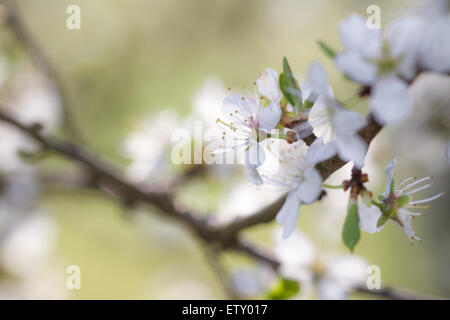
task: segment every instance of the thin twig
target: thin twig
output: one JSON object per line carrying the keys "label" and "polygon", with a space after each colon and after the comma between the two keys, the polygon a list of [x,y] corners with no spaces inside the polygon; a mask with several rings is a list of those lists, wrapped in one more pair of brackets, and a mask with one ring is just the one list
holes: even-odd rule
{"label": "thin twig", "polygon": [[225,269],[221,263],[219,258],[218,251],[211,246],[205,245],[203,249],[205,254],[206,260],[211,267],[211,268],[216,274],[218,279],[223,288],[225,293],[229,299],[239,299],[239,297],[231,285],[229,276]]}
{"label": "thin twig", "polygon": [[72,114],[70,110],[68,98],[61,78],[59,74],[54,67],[53,64],[44,51],[34,39],[32,35],[28,30],[21,16],[16,0],[10,0],[5,2],[5,4],[7,11],[7,22],[18,42],[25,50],[31,59],[36,68],[44,74],[47,81],[53,85],[58,95],[62,107],[64,126],[72,139],[79,141],[84,141],[80,131],[74,122]]}
{"label": "thin twig", "polygon": [[257,257],[261,261],[273,266],[273,260],[269,257],[264,256],[261,252],[249,245],[236,238],[223,237],[221,232],[220,232],[206,220],[198,217],[191,212],[175,205],[170,194],[163,193],[163,194],[147,192],[134,185],[129,183],[122,177],[116,171],[113,167],[79,147],[73,144],[54,137],[46,137],[42,135],[33,127],[27,126],[19,122],[5,113],[0,111],[0,119],[20,130],[38,143],[47,150],[59,153],[68,159],[77,162],[83,166],[89,174],[95,177],[98,188],[109,195],[113,194],[126,204],[137,202],[147,203],[159,209],[157,213],[163,216],[171,218],[185,225],[201,239],[208,243],[218,243],[222,249],[229,249],[239,251],[253,257]]}
{"label": "thin twig", "polygon": [[361,286],[354,289],[358,292],[386,299],[395,300],[440,300],[443,298],[423,294],[404,289],[390,287],[386,287],[382,289],[369,289],[365,287]]}

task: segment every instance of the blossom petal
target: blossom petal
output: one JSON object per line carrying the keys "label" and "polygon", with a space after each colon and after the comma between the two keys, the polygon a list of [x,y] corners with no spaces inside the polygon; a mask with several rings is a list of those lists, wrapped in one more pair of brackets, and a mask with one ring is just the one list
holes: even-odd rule
{"label": "blossom petal", "polygon": [[326,278],[321,278],[317,284],[317,291],[318,295],[321,300],[343,300],[347,299],[348,295],[348,292],[344,289],[347,289],[343,287],[337,282],[332,279],[325,277]]}
{"label": "blossom petal", "polygon": [[249,147],[245,152],[245,163],[246,167],[259,167],[265,160],[265,153],[264,149],[260,144],[256,142],[252,142]]}
{"label": "blossom petal", "polygon": [[255,184],[255,185],[259,186],[263,184],[263,181],[256,167],[252,166],[247,166],[246,169],[246,173],[247,177],[251,183]]}
{"label": "blossom petal", "polygon": [[368,264],[366,260],[360,257],[352,255],[343,255],[334,257],[328,261],[325,273],[318,285],[319,297],[322,299],[345,299],[352,289],[359,285],[362,285],[365,281],[367,277],[367,273],[366,272]]}
{"label": "blossom petal", "polygon": [[329,91],[328,87],[328,75],[326,71],[323,67],[319,62],[314,61],[310,65],[308,69],[307,83],[311,86],[312,91],[318,95],[327,95]]}
{"label": "blossom petal", "polygon": [[261,94],[267,98],[272,101],[278,101],[281,97],[281,91],[279,87],[278,73],[275,70],[268,68],[263,73],[256,81],[258,90],[260,94]]}
{"label": "blossom petal", "polygon": [[395,157],[388,165],[385,170],[386,180],[385,190],[383,194],[384,198],[386,198],[388,197],[390,193],[393,176],[397,160]]}
{"label": "blossom petal", "polygon": [[260,103],[256,99],[243,96],[239,94],[233,93],[225,98],[222,105],[221,110],[222,114],[228,119],[234,123],[247,126],[243,119],[248,119],[252,116],[256,118],[259,113],[260,108]]}
{"label": "blossom petal", "polygon": [[384,225],[378,228],[377,225],[378,221],[382,214],[381,210],[377,207],[373,205],[369,207],[364,204],[365,203],[360,203],[358,206],[359,219],[360,219],[359,223],[360,229],[368,233],[372,233],[379,232],[383,229]]}
{"label": "blossom petal", "polygon": [[282,112],[279,102],[274,101],[270,105],[266,107],[262,107],[259,120],[259,128],[263,129],[268,130],[274,129],[280,120]]}
{"label": "blossom petal", "polygon": [[309,148],[304,161],[309,167],[313,167],[317,164],[334,156],[337,152],[335,143],[331,142],[323,145],[323,138],[317,138]]}
{"label": "blossom petal", "polygon": [[345,51],[336,55],[335,61],[336,67],[352,79],[364,85],[368,85],[372,84],[375,80],[378,72],[377,67],[363,58],[360,54],[355,51]]}
{"label": "blossom petal", "polygon": [[450,20],[447,15],[433,22],[430,27],[428,27],[422,40],[420,51],[420,61],[422,66],[426,69],[438,72],[445,73],[450,72]]}
{"label": "blossom petal", "polygon": [[419,50],[425,25],[424,20],[416,16],[408,15],[396,20],[386,28],[384,36],[389,45],[390,54],[398,61],[397,71],[404,77],[411,80],[415,75],[417,71],[417,63]]}
{"label": "blossom petal", "polygon": [[297,190],[297,195],[300,200],[305,203],[309,204],[317,200],[321,192],[322,184],[322,179],[320,175],[316,169],[310,167],[304,174],[304,180],[299,186]]}
{"label": "blossom petal", "polygon": [[393,76],[388,76],[380,79],[375,83],[370,103],[372,110],[377,121],[378,121],[382,124],[390,124],[398,122],[404,119],[410,112],[412,108],[412,101],[409,95],[408,87],[406,83],[397,77]]}
{"label": "blossom petal", "polygon": [[359,14],[352,14],[340,23],[339,28],[340,40],[347,49],[354,51],[367,58],[374,58],[380,53],[381,37],[381,32],[377,29],[369,29],[367,25],[367,20]]}
{"label": "blossom petal", "polygon": [[279,212],[276,219],[277,223],[283,225],[283,238],[289,237],[295,229],[300,211],[301,203],[297,196],[295,191],[293,190],[288,193],[285,203]]}
{"label": "blossom petal", "polygon": [[358,112],[352,111],[345,109],[335,102],[332,106],[333,110],[332,118],[332,122],[334,126],[337,133],[346,133],[351,134],[365,126],[367,122]]}
{"label": "blossom petal", "polygon": [[316,250],[314,244],[311,239],[302,232],[298,230],[294,231],[288,239],[283,239],[281,230],[277,229],[274,235],[274,252],[275,256],[282,265],[283,266],[291,265],[293,270],[295,268],[297,269],[303,267],[310,268],[314,262],[316,255]]}
{"label": "blossom petal", "polygon": [[353,161],[355,165],[361,169],[364,164],[364,160],[367,149],[367,145],[362,138],[356,135],[342,134],[338,134],[340,135],[336,135],[336,143],[339,155],[343,160],[348,161]]}
{"label": "blossom petal", "polygon": [[313,128],[313,133],[318,137],[323,138],[324,142],[328,142],[332,139],[334,132],[331,122],[331,111],[329,105],[331,103],[331,100],[323,96],[319,96],[315,102],[309,113],[308,117],[308,121]]}
{"label": "blossom petal", "polygon": [[407,235],[410,242],[412,242],[412,240],[421,240],[415,234],[414,230],[412,229],[411,222],[411,216],[421,215],[417,213],[414,213],[410,212],[406,209],[399,208],[397,216],[401,221],[403,225],[402,227],[398,222],[397,223],[394,219],[395,224]]}

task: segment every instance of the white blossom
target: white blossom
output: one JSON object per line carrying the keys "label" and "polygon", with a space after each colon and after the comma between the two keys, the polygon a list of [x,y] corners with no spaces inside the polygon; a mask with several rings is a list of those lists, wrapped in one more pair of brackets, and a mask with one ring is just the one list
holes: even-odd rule
{"label": "white blossom", "polygon": [[232,94],[224,100],[222,107],[222,113],[230,123],[227,123],[219,119],[216,121],[223,130],[222,137],[223,142],[215,152],[222,152],[244,150],[244,159],[247,175],[250,181],[257,185],[261,185],[263,182],[257,170],[257,168],[265,161],[265,156],[264,145],[266,144],[271,132],[279,122],[281,115],[281,109],[278,102],[274,102],[265,107],[261,105],[261,100],[255,96],[248,97],[237,94]]}
{"label": "white blossom", "polygon": [[328,85],[328,77],[325,71],[321,65],[317,63],[313,63],[310,67],[308,74],[308,83],[312,93],[318,96],[314,104],[309,113],[308,121],[313,128],[313,133],[317,136],[323,138],[325,142],[334,141],[336,145],[339,156],[346,161],[353,161],[358,167],[362,167],[364,163],[364,159],[367,149],[367,144],[355,133],[360,129],[365,126],[366,121],[359,113],[345,109],[334,100],[332,88]]}
{"label": "white blossom", "polygon": [[254,267],[240,268],[232,273],[230,276],[230,282],[232,287],[239,297],[246,298],[254,298],[259,296],[266,292],[269,287],[274,281],[276,276],[272,269],[266,266],[262,265],[258,265]]}
{"label": "white blossom", "polygon": [[29,76],[25,77],[24,81],[19,83],[13,89],[6,97],[7,112],[16,119],[22,123],[28,125],[41,124],[46,133],[58,127],[61,122],[63,117],[60,98],[54,85],[42,76],[33,74]]}
{"label": "white blossom", "polygon": [[368,264],[366,260],[355,255],[341,255],[324,252],[320,252],[314,245],[312,241],[302,232],[296,230],[289,239],[283,239],[280,232],[275,232],[275,255],[281,264],[280,271],[283,276],[300,282],[301,286],[301,296],[305,297],[309,295],[316,285],[317,296],[321,299],[346,299],[349,293],[356,287],[363,284],[367,276],[366,271]]}
{"label": "white blossom", "polygon": [[288,237],[295,229],[301,206],[302,203],[309,204],[317,200],[321,191],[322,179],[319,172],[313,167],[318,163],[332,157],[336,151],[334,145],[330,144],[323,145],[322,139],[318,138],[308,149],[302,140],[292,144],[281,144],[279,155],[280,169],[276,174],[266,175],[262,175],[264,181],[269,185],[276,186],[288,191],[287,197],[285,203],[279,212],[276,219],[278,224],[284,225],[283,237]]}
{"label": "white blossom", "polygon": [[404,80],[412,80],[417,73],[421,34],[423,30],[424,20],[411,16],[406,16],[396,21],[387,27],[383,38],[379,29],[368,29],[365,19],[358,15],[352,15],[340,24],[340,38],[346,49],[335,57],[336,66],[352,79],[364,85],[372,87],[373,91],[370,105],[376,120],[383,124],[389,124],[397,122],[405,118],[412,108],[412,101],[408,93],[408,85]]}
{"label": "white blossom", "polygon": [[[127,158],[131,159],[131,162],[127,169],[127,176],[129,180],[135,183],[146,184],[146,183],[155,185],[168,182],[170,176],[168,168],[169,160],[168,156],[171,145],[171,132],[176,129],[179,124],[178,118],[174,112],[168,111],[164,111],[154,118],[147,118],[140,122],[135,130],[127,136],[124,141],[123,148],[124,153]],[[151,175],[153,180],[148,179]]]}
{"label": "white blossom", "polygon": [[192,104],[195,118],[198,118],[203,121],[206,126],[214,123],[216,119],[221,106],[224,99],[227,95],[227,92],[222,82],[218,77],[210,77],[206,78],[201,88],[194,96],[192,100]]}
{"label": "white blossom", "polygon": [[[407,235],[411,242],[414,240],[421,240],[415,234],[411,225],[411,219],[422,214],[411,210],[420,209],[425,210],[430,207],[421,205],[436,199],[443,195],[444,191],[438,194],[424,199],[418,200],[413,200],[413,194],[428,188],[432,185],[431,184],[419,185],[424,182],[432,180],[431,176],[419,179],[416,177],[410,177],[395,185],[393,177],[397,160],[393,159],[386,168],[386,183],[384,192],[381,196],[381,208],[385,208],[385,210],[394,210],[395,216],[390,217],[403,232]],[[384,225],[376,226],[382,214],[389,214],[385,212],[378,206],[373,206],[368,207],[364,204],[359,204],[360,228],[364,231],[372,233],[381,231]],[[408,196],[401,199],[406,199],[404,203],[399,203],[398,199],[403,196]]]}
{"label": "white blossom", "polygon": [[447,15],[430,22],[429,26],[425,30],[420,49],[420,62],[423,68],[442,73],[446,73],[450,72],[450,17]]}
{"label": "white blossom", "polygon": [[24,162],[19,153],[23,151],[30,153],[38,151],[39,149],[38,145],[33,140],[10,125],[4,123],[0,123],[0,136],[2,137],[0,140],[0,172],[8,173],[13,172],[28,170],[30,165]]}

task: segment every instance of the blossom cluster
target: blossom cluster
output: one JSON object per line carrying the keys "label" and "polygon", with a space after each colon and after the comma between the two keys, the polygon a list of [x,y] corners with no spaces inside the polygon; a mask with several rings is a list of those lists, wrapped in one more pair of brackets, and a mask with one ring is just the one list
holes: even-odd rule
{"label": "blossom cluster", "polygon": [[[369,118],[380,126],[389,125],[403,120],[411,113],[414,103],[409,87],[421,72],[446,74],[450,73],[450,19],[448,9],[436,14],[406,15],[392,22],[384,30],[369,28],[365,18],[354,13],[342,21],[339,27],[340,38],[344,48],[340,53],[321,42],[322,47],[346,78],[359,84],[357,99],[369,98],[370,114],[365,117],[335,97],[326,70],[318,61],[310,63],[305,81],[294,74],[286,58],[283,62],[283,72],[279,73],[273,69],[266,69],[254,84],[254,92],[247,95],[232,93],[223,100],[222,110],[223,118],[218,118],[217,122],[223,132],[221,138],[223,142],[216,152],[243,151],[244,161],[248,179],[258,186],[268,186],[287,191],[286,201],[277,216],[277,222],[284,226],[283,237],[288,237],[295,230],[301,205],[314,203],[322,194],[323,182],[320,167],[323,162],[336,156],[346,162],[352,161],[357,173],[363,168],[368,145],[360,133],[368,124]],[[352,249],[359,238],[358,224],[363,225],[362,230],[372,232],[373,228],[366,228],[366,218],[374,219],[384,217],[393,219],[411,239],[417,239],[410,226],[409,218],[412,214],[406,209],[421,202],[406,201],[399,190],[383,194],[382,203],[375,207],[377,203],[363,185],[364,181],[354,181],[350,198],[348,216],[344,226],[343,237],[345,244]],[[270,169],[272,163],[268,159],[274,157],[279,165],[276,171]],[[401,199],[402,205],[387,205],[396,199]],[[273,139],[279,141],[278,148],[272,148]],[[366,203],[358,206],[358,194]],[[382,228],[383,222],[378,221],[378,228]]]}

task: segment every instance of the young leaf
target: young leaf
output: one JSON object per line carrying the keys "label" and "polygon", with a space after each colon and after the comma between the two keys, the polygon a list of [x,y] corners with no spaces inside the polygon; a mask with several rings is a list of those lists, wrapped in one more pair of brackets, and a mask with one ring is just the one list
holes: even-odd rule
{"label": "young leaf", "polygon": [[354,248],[358,242],[360,237],[358,208],[357,202],[352,199],[350,199],[348,207],[347,215],[345,220],[343,229],[342,234],[342,238],[345,245],[353,252]]}
{"label": "young leaf", "polygon": [[328,57],[333,59],[335,57],[336,53],[336,51],[334,50],[329,46],[322,41],[320,40],[317,41],[317,42],[320,48]]}
{"label": "young leaf", "polygon": [[299,86],[293,74],[286,57],[283,57],[283,73],[279,77],[279,82],[280,88],[284,96],[289,103],[298,110],[302,108],[302,94]]}
{"label": "young leaf", "polygon": [[292,297],[298,293],[300,289],[300,285],[297,281],[290,279],[285,278],[281,278],[270,290],[266,295],[266,299],[273,300],[286,300]]}

